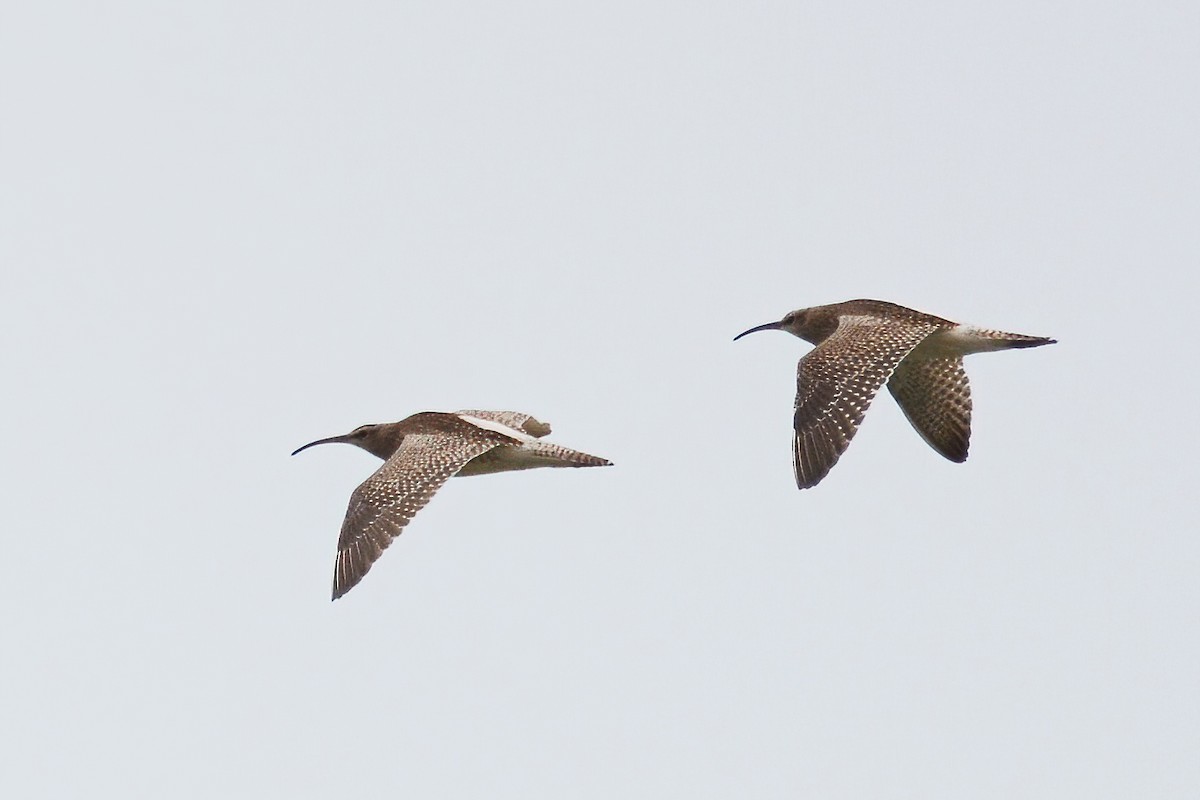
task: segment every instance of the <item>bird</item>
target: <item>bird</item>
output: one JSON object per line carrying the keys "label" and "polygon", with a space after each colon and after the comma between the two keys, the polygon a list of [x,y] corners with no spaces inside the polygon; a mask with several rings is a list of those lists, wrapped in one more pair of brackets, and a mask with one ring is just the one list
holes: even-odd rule
{"label": "bird", "polygon": [[316,440],[294,450],[292,456],[319,444],[351,443],[384,460],[384,464],[353,491],[340,533],[331,596],[335,601],[360,582],[383,552],[450,477],[545,467],[587,467],[612,465],[609,460],[540,440],[552,431],[549,425],[525,413],[506,411],[467,410],[455,412],[420,412],[394,423],[363,425],[344,435]]}
{"label": "bird", "polygon": [[794,418],[793,467],[798,489],[816,486],[831,470],[850,443],[876,393],[884,382],[913,427],[934,450],[954,463],[966,461],[969,445],[972,402],[962,357],[975,353],[1055,344],[1056,340],[964,325],[889,302],[861,299],[791,311],[779,321],[756,326],[736,336],[735,341],[749,334],[769,330],[784,330],[816,346],[799,360]]}

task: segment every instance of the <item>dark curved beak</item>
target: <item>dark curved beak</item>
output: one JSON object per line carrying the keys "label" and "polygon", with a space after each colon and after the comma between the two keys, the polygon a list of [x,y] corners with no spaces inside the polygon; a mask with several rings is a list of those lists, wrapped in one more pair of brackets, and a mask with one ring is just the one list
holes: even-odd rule
{"label": "dark curved beak", "polygon": [[778,321],[757,326],[743,332],[734,338],[735,341],[751,333],[769,330],[778,330],[782,328],[782,322],[778,322]]}
{"label": "dark curved beak", "polygon": [[311,442],[302,446],[291,453],[293,456],[304,450],[318,445],[330,443],[349,443],[349,435],[338,436],[321,439]]}

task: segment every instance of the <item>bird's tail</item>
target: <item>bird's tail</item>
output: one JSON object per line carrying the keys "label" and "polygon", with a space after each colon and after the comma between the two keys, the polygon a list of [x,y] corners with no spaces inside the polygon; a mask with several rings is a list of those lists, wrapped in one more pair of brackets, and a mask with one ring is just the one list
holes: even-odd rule
{"label": "bird's tail", "polygon": [[528,442],[521,448],[532,459],[538,462],[535,466],[558,467],[583,467],[608,466],[612,464],[609,460],[548,442],[542,441]]}
{"label": "bird's tail", "polygon": [[479,475],[507,471],[552,467],[587,467],[612,465],[609,460],[540,440],[531,440],[526,442],[500,445],[468,462],[456,475],[461,476]]}
{"label": "bird's tail", "polygon": [[[1052,338],[1032,336],[970,326],[958,326],[937,339],[937,348],[945,348],[948,344],[950,350],[956,355],[967,355],[973,353],[1010,349],[1034,347],[1056,343]],[[927,341],[932,347],[936,336],[931,336]]]}
{"label": "bird's tail", "polygon": [[998,339],[1001,349],[1007,349],[1028,348],[1057,343],[1053,338],[1033,336],[1004,332],[994,332],[994,336]]}

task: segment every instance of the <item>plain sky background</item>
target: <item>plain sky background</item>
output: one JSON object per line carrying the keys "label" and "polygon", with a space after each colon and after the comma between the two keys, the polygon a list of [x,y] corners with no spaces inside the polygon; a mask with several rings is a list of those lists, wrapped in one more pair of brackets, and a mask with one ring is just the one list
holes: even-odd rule
{"label": "plain sky background", "polygon": [[[815,798],[1193,798],[1200,794],[1200,598],[1195,343],[1200,217],[1200,4],[1189,2],[948,2],[11,3],[0,17],[0,254],[4,384],[0,468],[7,601],[0,612],[0,794],[6,797]],[[791,309],[858,297],[887,299],[961,321],[1060,339],[1058,346],[970,358],[976,421],[970,461],[954,466],[928,449],[883,392],[843,460],[816,490],[795,490],[788,450],[796,360],[809,346],[782,333],[730,339]],[[350,446],[287,454],[304,442],[427,409],[520,409],[554,424],[553,440],[613,459],[613,469],[528,472],[450,481],[353,593],[329,603],[335,540],[350,492],[378,463]]]}

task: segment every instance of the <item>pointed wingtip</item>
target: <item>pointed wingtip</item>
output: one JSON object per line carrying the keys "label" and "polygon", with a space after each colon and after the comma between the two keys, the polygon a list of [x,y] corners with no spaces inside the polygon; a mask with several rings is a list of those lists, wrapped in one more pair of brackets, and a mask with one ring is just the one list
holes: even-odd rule
{"label": "pointed wingtip", "polygon": [[960,464],[965,462],[968,457],[968,451],[965,446],[960,450],[945,450],[935,447],[935,451],[946,459],[953,463]]}
{"label": "pointed wingtip", "polygon": [[825,474],[815,479],[808,478],[804,477],[799,474],[795,474],[797,489],[800,490],[804,490],[813,488],[818,485],[825,476]]}
{"label": "pointed wingtip", "polygon": [[524,432],[536,438],[540,438],[544,437],[552,432],[550,424],[543,422],[532,417],[525,421],[523,426]]}

